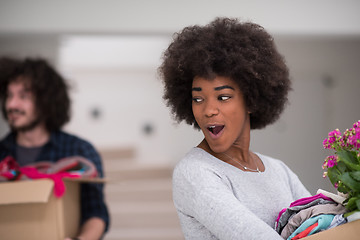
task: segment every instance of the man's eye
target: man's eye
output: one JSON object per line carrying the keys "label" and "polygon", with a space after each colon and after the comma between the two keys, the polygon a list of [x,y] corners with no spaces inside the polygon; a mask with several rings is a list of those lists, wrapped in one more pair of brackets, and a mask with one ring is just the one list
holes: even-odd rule
{"label": "man's eye", "polygon": [[20,94],[20,98],[23,99],[30,99],[31,98],[31,94],[27,92]]}
{"label": "man's eye", "polygon": [[12,94],[8,93],[5,95],[6,99],[10,99],[14,96]]}
{"label": "man's eye", "polygon": [[20,97],[22,99],[27,99],[28,97],[28,95],[26,94],[21,94]]}
{"label": "man's eye", "polygon": [[231,98],[230,96],[220,96],[219,95],[218,100],[222,101],[225,101]]}

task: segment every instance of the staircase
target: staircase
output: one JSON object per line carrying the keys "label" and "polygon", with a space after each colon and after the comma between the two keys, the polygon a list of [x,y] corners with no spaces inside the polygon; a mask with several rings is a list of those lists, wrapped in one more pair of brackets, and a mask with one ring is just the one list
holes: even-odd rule
{"label": "staircase", "polygon": [[108,205],[111,218],[111,222],[110,229],[103,240],[184,240],[177,215],[172,200],[171,177],[172,171],[172,167],[166,166],[142,166],[134,164],[131,160],[127,161],[123,159],[106,159],[104,162],[104,169],[108,182],[105,187],[106,201]]}

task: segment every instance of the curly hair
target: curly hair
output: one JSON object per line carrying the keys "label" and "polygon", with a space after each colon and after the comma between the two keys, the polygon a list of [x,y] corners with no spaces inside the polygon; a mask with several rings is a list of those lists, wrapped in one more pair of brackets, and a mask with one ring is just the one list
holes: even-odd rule
{"label": "curly hair", "polygon": [[277,50],[272,37],[259,25],[249,22],[241,22],[237,19],[223,18],[217,18],[206,26],[193,25],[185,28],[180,32],[174,34],[172,42],[162,55],[163,62],[158,70],[164,84],[164,93],[163,98],[171,111],[175,119],[179,122],[183,121],[199,129],[192,112],[192,101],[191,90],[194,77],[201,77],[213,79],[217,76],[229,77],[237,83],[243,94],[246,105],[250,112],[250,119],[251,129],[260,129],[276,121],[280,116],[288,100],[287,95],[291,87],[288,69],[283,58]]}
{"label": "curly hair", "polygon": [[70,120],[70,99],[68,93],[69,88],[66,82],[45,59],[32,59],[28,58],[21,60],[6,57],[0,58],[0,98],[2,110],[4,117],[7,118],[6,114],[5,105],[7,93],[7,88],[9,84],[17,80],[18,77],[23,77],[30,88],[35,97],[35,106],[40,120],[45,122],[46,129],[49,131],[59,130],[62,126]]}

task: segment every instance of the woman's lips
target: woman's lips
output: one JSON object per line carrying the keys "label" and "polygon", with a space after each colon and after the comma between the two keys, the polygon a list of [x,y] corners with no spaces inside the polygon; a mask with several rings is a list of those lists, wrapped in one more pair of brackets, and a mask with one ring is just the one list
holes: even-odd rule
{"label": "woman's lips", "polygon": [[221,133],[222,133],[225,126],[223,125],[211,125],[207,127],[207,128],[209,132],[211,137],[215,138],[220,137]]}

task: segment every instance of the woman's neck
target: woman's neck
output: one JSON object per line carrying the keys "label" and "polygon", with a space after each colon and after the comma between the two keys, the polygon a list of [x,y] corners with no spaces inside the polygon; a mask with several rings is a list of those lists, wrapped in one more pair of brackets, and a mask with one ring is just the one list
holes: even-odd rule
{"label": "woman's neck", "polygon": [[218,153],[212,151],[210,147],[207,143],[205,139],[196,147],[198,147],[204,150],[215,157],[242,170],[257,172],[264,172],[265,168],[260,158],[254,153],[250,151],[248,147],[242,147],[239,145],[234,145],[224,152]]}
{"label": "woman's neck", "polygon": [[212,150],[204,138],[201,143],[196,147],[198,147],[204,150],[210,154],[216,157],[225,161],[223,156],[225,155],[229,155],[239,160],[240,161],[247,162],[252,161],[251,158],[251,152],[249,149],[249,145],[243,146],[245,145],[235,144],[230,147],[230,148],[223,152],[219,153],[212,151]]}

